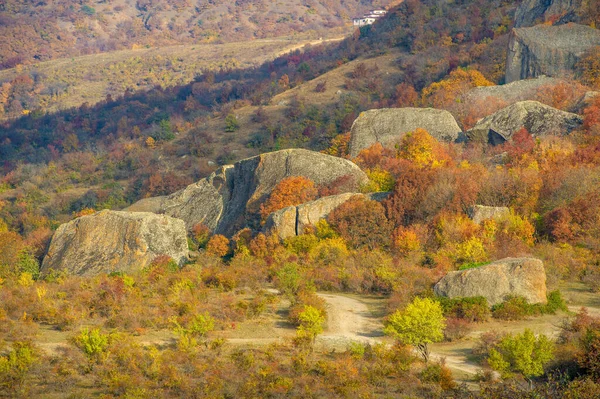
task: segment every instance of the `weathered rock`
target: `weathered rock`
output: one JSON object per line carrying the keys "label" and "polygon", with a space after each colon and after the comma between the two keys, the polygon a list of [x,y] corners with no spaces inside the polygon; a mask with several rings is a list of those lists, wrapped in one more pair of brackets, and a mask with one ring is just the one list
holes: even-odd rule
{"label": "weathered rock", "polygon": [[506,83],[543,75],[555,77],[572,77],[575,66],[585,52],[600,45],[600,31],[588,26],[573,24],[553,26],[540,25],[528,28],[514,28],[510,35],[506,69]]}
{"label": "weathered rock", "polygon": [[473,221],[474,223],[479,224],[488,219],[498,220],[510,215],[510,210],[506,207],[495,207],[479,205],[474,205],[469,211],[469,216]]}
{"label": "weathered rock", "polygon": [[462,97],[462,102],[467,103],[482,103],[486,101],[493,101],[498,102],[507,106],[516,102],[530,100],[536,100],[540,89],[544,87],[551,87],[563,83],[570,84],[566,80],[544,76],[540,76],[536,78],[520,80],[510,83],[504,85],[486,86],[477,87],[470,90]]}
{"label": "weathered rock", "polygon": [[419,128],[427,130],[432,136],[441,141],[454,142],[462,131],[453,116],[447,111],[430,108],[398,108],[396,109],[376,109],[363,112],[354,122],[351,129],[351,137],[349,145],[349,152],[352,157],[356,157],[360,151],[376,143],[380,143],[384,146],[392,145],[399,141],[405,134]]}
{"label": "weathered rock", "polygon": [[298,235],[297,234],[297,206],[290,206],[270,214],[265,224],[265,232],[277,234],[281,240]]}
{"label": "weathered rock", "polygon": [[450,272],[437,283],[434,288],[436,295],[452,298],[481,296],[485,297],[491,306],[502,302],[509,296],[521,296],[526,298],[529,303],[546,303],[546,275],[542,261],[534,258],[506,258],[480,267],[459,271]]}
{"label": "weathered rock", "polygon": [[116,271],[133,272],[148,266],[158,255],[168,255],[181,265],[187,260],[188,246],[184,221],[166,216],[143,212],[122,212],[105,210],[95,214],[81,217],[60,226],[54,234],[47,254],[43,261],[41,270],[44,274],[51,270],[65,270],[72,274],[86,276]]}
{"label": "weathered rock", "polygon": [[517,9],[515,15],[515,27],[527,27],[536,25],[536,24],[550,21],[554,24],[563,24],[571,22],[581,23],[587,21],[587,11],[591,0],[524,0]]}
{"label": "weathered rock", "polygon": [[588,91],[579,99],[573,108],[574,108],[574,112],[580,112],[594,103],[600,95],[600,92],[596,91]]}
{"label": "weathered rock", "polygon": [[564,135],[579,127],[583,123],[583,119],[578,115],[559,110],[535,101],[524,101],[516,103],[478,121],[476,125],[471,129],[467,133],[469,140],[488,142],[495,145],[500,144],[511,139],[513,134],[524,127],[531,134],[535,136],[548,135]]}
{"label": "weathered rock", "polygon": [[256,216],[260,206],[267,198],[275,186],[284,178],[294,176],[303,176],[311,180],[317,185],[328,185],[341,178],[348,178],[339,190],[352,192],[369,179],[354,163],[344,159],[302,149],[291,149],[268,153],[246,159],[219,169],[210,176],[171,195],[157,199],[145,199],[133,205],[130,209],[141,209],[152,208],[152,211],[183,219],[190,230],[196,223],[202,223],[218,234],[231,235],[241,228],[247,226],[253,228],[259,228],[259,221]]}
{"label": "weathered rock", "polygon": [[268,232],[277,234],[281,240],[294,236],[304,234],[309,226],[316,226],[317,222],[322,219],[326,219],[331,212],[341,205],[353,198],[360,197],[370,200],[381,201],[389,196],[390,193],[373,193],[369,194],[353,193],[344,193],[344,194],[329,196],[296,206],[287,207],[271,214],[268,218],[264,230]]}

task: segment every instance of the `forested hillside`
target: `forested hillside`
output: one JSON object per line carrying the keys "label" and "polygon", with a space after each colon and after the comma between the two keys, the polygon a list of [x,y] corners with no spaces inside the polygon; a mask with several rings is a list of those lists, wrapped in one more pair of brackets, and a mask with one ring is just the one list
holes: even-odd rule
{"label": "forested hillside", "polygon": [[63,0],[34,2],[23,0],[7,0],[0,3],[0,35],[3,39],[3,45],[0,50],[0,69],[59,58],[119,50],[189,43],[219,43],[272,37],[302,33],[312,33],[314,37],[333,28],[342,28],[351,23],[351,18],[373,8],[386,6],[392,1],[326,0],[247,1],[201,0],[194,2],[187,0],[136,0],[84,1],[75,3]]}
{"label": "forested hillside", "polygon": [[[561,0],[405,0],[373,25],[362,27],[340,42],[313,44],[248,69],[231,65],[199,71],[191,82],[137,91],[54,113],[31,107],[21,117],[0,123],[0,395],[146,398],[283,397],[596,399],[600,390],[600,45],[596,2]],[[3,91],[2,104],[18,103],[35,93],[35,77],[28,71]],[[108,73],[119,73],[123,65],[116,64]],[[248,10],[253,2],[235,2]]]}

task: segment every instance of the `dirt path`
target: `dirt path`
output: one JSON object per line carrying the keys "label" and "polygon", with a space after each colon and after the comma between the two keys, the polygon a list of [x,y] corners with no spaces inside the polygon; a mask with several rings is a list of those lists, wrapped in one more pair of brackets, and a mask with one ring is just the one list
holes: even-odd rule
{"label": "dirt path", "polygon": [[311,45],[312,46],[325,43],[335,42],[339,42],[345,39],[347,37],[345,36],[340,36],[342,37],[338,37],[324,40],[322,39],[304,42],[287,48],[281,51],[277,54],[278,57],[297,50],[301,49],[307,45]]}
{"label": "dirt path", "polygon": [[[326,300],[328,316],[326,331],[317,339],[317,343],[328,349],[345,349],[349,342],[377,343],[384,342],[381,320],[373,316],[365,303],[351,297],[335,294],[320,293],[320,297]],[[467,361],[466,357],[449,353],[438,353],[432,349],[431,358],[438,361],[444,358],[446,363],[451,369],[470,375],[478,374],[480,367]]]}
{"label": "dirt path", "polygon": [[373,317],[366,304],[350,297],[340,295],[323,293],[318,295],[327,302],[327,309],[328,317],[325,331],[317,340],[325,345],[336,347],[340,344],[345,348],[349,342],[378,343],[382,335],[381,328],[381,322]]}

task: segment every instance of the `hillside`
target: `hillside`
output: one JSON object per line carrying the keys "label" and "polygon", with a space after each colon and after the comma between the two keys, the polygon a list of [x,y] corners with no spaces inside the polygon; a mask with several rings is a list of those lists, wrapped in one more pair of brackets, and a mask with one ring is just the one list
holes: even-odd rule
{"label": "hillside", "polygon": [[[600,388],[600,34],[595,3],[581,0],[404,0],[375,22],[334,40],[280,42],[273,38],[220,44],[188,44],[58,59],[4,71],[11,80],[0,101],[27,105],[26,100],[49,99],[43,85],[68,83],[71,97],[54,97],[61,101],[92,101],[66,109],[51,109],[51,103],[23,108],[20,116],[0,121],[0,397],[193,398],[597,399]],[[237,0],[236,7],[252,8],[255,3]],[[268,3],[281,12],[289,4]],[[138,3],[138,9],[151,9],[154,3]]]}
{"label": "hillside", "polygon": [[223,44],[205,44],[183,45],[131,50],[123,50],[91,55],[60,59],[7,69],[0,71],[0,119],[18,117],[29,112],[54,112],[84,104],[93,105],[109,96],[116,97],[124,96],[125,92],[146,91],[156,87],[166,88],[190,83],[201,71],[216,71],[255,67],[282,54],[309,44],[320,44],[324,40],[305,40],[298,38],[275,38]]}
{"label": "hillside", "polygon": [[74,3],[65,0],[34,2],[23,0],[7,0],[0,3],[0,35],[3,39],[3,45],[0,50],[0,69],[55,59],[118,50],[190,44],[235,42],[299,34],[310,34],[314,40],[335,28],[338,34],[346,32],[352,17],[373,8],[386,6],[393,2],[384,0],[334,0],[238,1],[234,2],[218,0],[192,2],[185,0],[93,0]]}

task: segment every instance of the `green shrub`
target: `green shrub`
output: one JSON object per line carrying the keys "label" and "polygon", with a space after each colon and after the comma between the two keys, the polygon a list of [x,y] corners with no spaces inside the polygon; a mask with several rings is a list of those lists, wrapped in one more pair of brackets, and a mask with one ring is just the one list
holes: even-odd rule
{"label": "green shrub", "polygon": [[490,263],[488,262],[468,262],[470,263],[465,263],[460,266],[459,266],[458,270],[465,270],[470,269],[477,268],[481,266]]}
{"label": "green shrub", "polygon": [[484,322],[488,320],[490,316],[490,308],[486,298],[480,296],[478,297],[452,298],[454,299],[442,297],[437,298],[441,305],[445,316],[450,318],[454,318],[466,320],[470,322]]}
{"label": "green shrub", "polygon": [[505,301],[492,307],[492,316],[495,318],[505,320],[521,320],[531,313],[531,306],[524,297],[515,296],[509,298]]}
{"label": "green shrub", "polygon": [[36,360],[34,349],[30,343],[26,342],[14,342],[12,345],[12,349],[6,354],[0,356],[0,396],[2,396],[3,389],[5,389],[9,392],[15,393],[22,385],[25,378],[29,370]]}
{"label": "green shrub", "polygon": [[76,336],[74,340],[77,347],[79,347],[90,360],[100,361],[105,354],[109,346],[109,334],[104,334],[97,328],[91,330],[88,328],[83,328],[80,332],[78,336]]}

